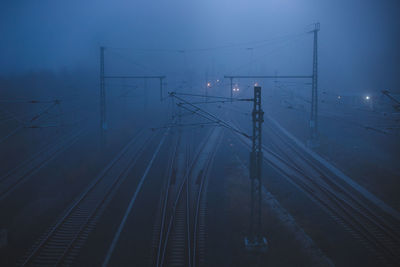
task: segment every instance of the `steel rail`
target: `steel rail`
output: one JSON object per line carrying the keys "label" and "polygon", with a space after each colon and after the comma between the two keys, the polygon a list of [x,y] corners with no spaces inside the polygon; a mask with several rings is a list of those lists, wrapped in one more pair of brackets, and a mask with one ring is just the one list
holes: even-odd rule
{"label": "steel rail", "polygon": [[[43,149],[37,152],[31,157],[27,159],[4,175],[0,177],[0,202],[4,199],[24,181],[28,179],[38,172],[44,167],[52,160],[58,155],[70,147],[77,142],[79,138],[87,129],[81,129],[68,136],[65,136],[54,144],[50,144]],[[43,156],[47,156],[37,164],[33,166],[28,166],[34,163]],[[18,172],[22,172],[22,174],[18,174]]]}
{"label": "steel rail", "polygon": [[206,141],[210,138],[211,134],[211,132],[205,139],[203,143],[197,151],[195,155],[188,168],[186,168],[185,172],[177,193],[174,201],[172,207],[171,214],[168,225],[167,230],[165,234],[164,240],[164,244],[161,253],[161,258],[159,266],[163,266],[164,262],[165,262],[166,252],[170,235],[171,235],[172,227],[174,220],[176,209],[181,198],[184,187],[188,180],[195,163],[196,163],[201,152],[204,148],[207,143]]}
{"label": "steel rail", "polygon": [[[376,214],[360,200],[355,198],[349,191],[327,176],[316,164],[306,157],[291,144],[275,131],[275,135],[283,142],[299,157],[308,163],[319,175],[325,182],[322,183],[312,179],[304,172],[303,177],[313,182],[314,186],[327,195],[336,207],[346,210],[346,214],[349,220],[353,221],[352,225],[357,224],[358,228],[353,229],[359,232],[360,228],[366,232],[363,234],[364,238],[369,241],[371,245],[377,247],[377,243],[382,247],[375,249],[381,251],[389,256],[393,262],[400,263],[400,258],[397,252],[400,252],[400,233],[394,229],[380,216]],[[392,248],[392,242],[386,239],[390,239],[397,244],[396,248]],[[287,154],[287,159],[293,158]],[[336,186],[336,190],[331,187]],[[380,230],[380,234],[376,232]],[[339,190],[340,196],[338,193]]]}
{"label": "steel rail", "polygon": [[160,266],[160,258],[162,243],[163,239],[162,239],[164,231],[166,218],[166,213],[169,197],[169,193],[171,184],[171,180],[173,172],[173,167],[176,159],[178,148],[180,144],[180,138],[179,136],[174,147],[174,148],[171,159],[169,163],[168,177],[166,186],[166,190],[163,205],[161,219],[160,231],[159,236],[159,241],[158,245],[157,254],[156,266]]}
{"label": "steel rail", "polygon": [[[316,180],[303,170],[301,166],[293,160],[294,157],[280,147],[275,143],[276,150],[285,157],[277,157],[278,153],[271,153],[271,155],[296,172],[300,175],[297,179],[288,174],[272,161],[268,159],[264,158],[264,160],[279,170],[295,184],[313,198],[317,200],[319,204],[328,209],[330,213],[338,217],[341,221],[343,225],[348,225],[355,232],[370,244],[378,255],[386,255],[386,259],[391,261],[397,264],[400,260],[398,253],[400,250],[400,245],[399,233],[387,224],[381,216],[377,215],[367,206],[359,200],[354,197],[351,193],[332,179],[330,179],[324,171],[291,144],[278,133],[277,130],[270,127],[276,137],[291,151],[298,157],[306,162],[323,180]],[[397,248],[393,248],[392,241],[397,242]],[[266,149],[267,153],[273,152]],[[380,233],[387,236],[379,236]],[[392,240],[389,242],[387,237]]]}
{"label": "steel rail", "polygon": [[201,181],[198,192],[197,197],[195,212],[194,220],[193,241],[193,247],[192,266],[195,267],[196,265],[197,259],[196,261],[197,255],[196,253],[197,249],[197,243],[198,227],[199,219],[200,207],[202,198],[202,194],[203,194],[206,181],[207,178],[211,170],[211,163],[214,162],[215,156],[216,156],[216,152],[222,141],[222,134],[221,134],[218,139],[217,143],[218,144],[213,147],[212,155],[207,159],[207,161],[205,169],[202,174]]}
{"label": "steel rail", "polygon": [[[71,205],[60,219],[58,219],[54,226],[53,225],[42,240],[33,249],[26,258],[21,266],[26,266],[32,263],[34,259],[44,247],[51,239],[57,232],[58,229],[67,222],[68,219],[74,220],[75,219],[73,212],[77,211],[79,207],[88,196],[90,192],[92,192],[100,182],[102,182],[106,175],[117,163],[128,151],[131,146],[137,141],[138,136],[142,135],[144,131],[142,130],[133,137],[113,159],[100,173],[97,177],[80,195]],[[67,246],[63,246],[63,252],[61,256],[62,257],[66,256],[64,254],[66,250],[70,249],[70,247],[76,239],[77,235],[73,237],[67,242]],[[138,157],[140,152],[147,145],[147,141],[142,145],[142,149],[134,153],[134,158]],[[107,191],[105,195],[100,196],[100,205],[109,194],[110,191]],[[129,163],[128,165],[114,181],[120,180],[125,170],[129,168]],[[82,227],[87,226],[84,222],[79,228],[78,233],[82,232]],[[99,206],[95,204],[95,206],[91,208],[92,211],[97,210]],[[88,214],[85,219],[88,217],[93,217],[93,212]],[[60,264],[60,258],[56,259],[56,264]],[[113,183],[109,190],[112,190],[116,183]],[[153,137],[150,137],[146,140],[149,140]],[[86,220],[86,224],[89,220]]]}

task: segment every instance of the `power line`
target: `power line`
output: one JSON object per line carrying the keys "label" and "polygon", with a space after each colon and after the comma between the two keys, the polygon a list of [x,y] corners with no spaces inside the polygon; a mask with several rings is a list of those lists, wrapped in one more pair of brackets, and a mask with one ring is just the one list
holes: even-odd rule
{"label": "power line", "polygon": [[[232,98],[219,96],[212,96],[206,95],[208,96],[197,94],[183,93],[173,92],[169,92],[170,95],[179,95],[190,96],[199,97],[206,98],[204,97],[211,98],[222,99],[229,100],[229,102]],[[243,98],[233,98],[234,102],[235,101],[253,101],[253,99]]]}
{"label": "power line", "polygon": [[172,92],[173,93],[169,93],[170,96],[175,98],[183,102],[184,103],[177,103],[177,106],[195,114],[219,125],[231,130],[244,136],[247,138],[250,138],[250,136],[244,132],[241,131],[232,126],[228,123],[222,120],[216,116],[201,108],[193,104],[178,96]]}
{"label": "power line", "polygon": [[229,48],[240,47],[251,45],[259,44],[261,45],[254,47],[257,48],[262,47],[277,42],[296,37],[301,36],[305,34],[305,31],[300,33],[295,33],[279,36],[272,38],[267,39],[244,42],[229,44],[221,45],[206,47],[195,48],[179,49],[170,49],[152,48],[154,49],[145,48],[123,47],[105,46],[105,48],[112,50],[125,50],[141,52],[155,52],[178,53],[202,52],[204,52]]}

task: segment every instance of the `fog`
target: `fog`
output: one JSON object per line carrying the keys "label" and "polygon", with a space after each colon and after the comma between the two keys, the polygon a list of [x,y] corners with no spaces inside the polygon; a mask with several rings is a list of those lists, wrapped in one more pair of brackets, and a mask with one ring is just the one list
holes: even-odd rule
{"label": "fog", "polygon": [[6,0],[0,2],[0,266],[231,266],[400,266],[400,164],[400,0],[149,0],[145,1],[111,0]]}
{"label": "fog", "polygon": [[[320,87],[329,90],[361,92],[365,91],[378,92],[384,89],[399,91],[400,37],[399,4],[396,0],[375,1],[371,0],[329,1],[306,0],[298,1],[281,0],[261,1],[77,1],[50,1],[2,1],[0,12],[0,32],[2,39],[0,46],[0,72],[3,76],[32,71],[48,70],[57,72],[63,69],[97,72],[98,68],[99,46],[126,48],[117,51],[152,71],[147,72],[169,75],[169,80],[181,80],[192,71],[197,75],[250,74],[285,74],[300,73],[309,74],[311,70],[312,34],[301,36],[297,39],[292,36],[307,32],[315,21],[321,23],[319,41]],[[286,36],[293,38],[288,41],[278,39]]]}

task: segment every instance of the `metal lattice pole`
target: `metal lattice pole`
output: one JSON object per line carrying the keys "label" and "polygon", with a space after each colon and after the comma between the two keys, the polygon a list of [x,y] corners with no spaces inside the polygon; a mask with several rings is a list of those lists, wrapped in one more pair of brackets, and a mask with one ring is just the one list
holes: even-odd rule
{"label": "metal lattice pole", "polygon": [[314,37],[313,60],[313,66],[312,85],[311,108],[310,121],[310,125],[311,139],[310,141],[312,146],[316,145],[318,140],[318,32],[320,29],[320,24],[316,23],[313,31]]}
{"label": "metal lattice pole", "polygon": [[252,117],[253,126],[252,143],[252,150],[250,153],[250,167],[251,191],[251,203],[249,235],[245,240],[246,247],[250,250],[265,251],[267,244],[266,240],[262,234],[262,179],[262,160],[263,156],[262,147],[262,126],[264,113],[262,109],[261,94],[261,87],[255,85],[254,90],[254,95]]}
{"label": "metal lattice pole", "polygon": [[106,109],[105,90],[105,84],[104,65],[104,52],[105,48],[104,47],[100,47],[100,125],[102,133],[107,129],[106,118]]}
{"label": "metal lattice pole", "polygon": [[233,79],[234,78],[230,77],[230,100],[232,103],[233,93]]}
{"label": "metal lattice pole", "polygon": [[162,103],[163,99],[162,91],[163,89],[163,79],[165,78],[161,77],[159,78],[160,80],[160,100]]}

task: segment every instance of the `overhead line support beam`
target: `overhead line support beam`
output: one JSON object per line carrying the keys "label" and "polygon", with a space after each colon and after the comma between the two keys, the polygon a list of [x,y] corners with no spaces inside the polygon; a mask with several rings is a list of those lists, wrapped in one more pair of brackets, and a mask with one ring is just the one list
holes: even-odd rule
{"label": "overhead line support beam", "polygon": [[110,79],[163,79],[167,77],[165,76],[133,76],[131,75],[123,76],[117,75],[119,76],[106,76],[103,78]]}
{"label": "overhead line support beam", "polygon": [[[239,78],[248,79],[246,78],[253,79],[282,79],[287,78],[300,79],[311,79],[314,77],[311,75],[283,75],[285,76],[279,75],[280,76],[273,75],[269,76],[257,75],[225,75],[224,78],[230,78],[231,80],[235,78],[241,79]],[[232,85],[232,82],[231,83]]]}

